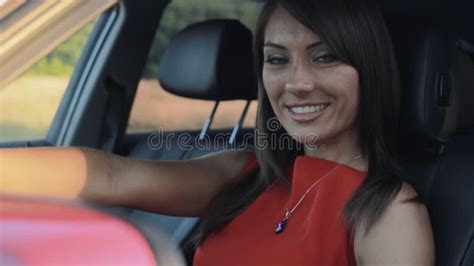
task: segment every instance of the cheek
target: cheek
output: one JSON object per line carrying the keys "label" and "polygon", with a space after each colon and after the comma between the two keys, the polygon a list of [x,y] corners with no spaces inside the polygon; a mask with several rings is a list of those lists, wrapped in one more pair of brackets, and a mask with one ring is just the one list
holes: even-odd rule
{"label": "cheek", "polygon": [[333,88],[337,95],[346,103],[344,104],[351,108],[357,108],[353,111],[357,111],[358,104],[359,100],[358,101],[359,93],[359,77],[358,73],[356,69],[347,65],[339,67],[338,71],[334,72],[335,76],[332,80]]}
{"label": "cheek", "polygon": [[278,75],[278,74],[271,70],[266,70],[264,67],[262,74],[262,79],[265,90],[272,105],[275,108],[278,101],[280,97],[284,91],[284,79],[282,74]]}
{"label": "cheek", "polygon": [[343,78],[345,79],[341,82],[340,86],[342,97],[344,97],[346,105],[343,109],[342,114],[345,118],[345,123],[350,124],[355,123],[357,115],[359,111],[359,76],[357,71],[352,67],[348,67],[344,72]]}
{"label": "cheek", "polygon": [[348,96],[350,101],[350,105],[356,110],[353,110],[355,114],[358,112],[359,95],[360,91],[359,81],[359,77],[358,73],[356,69],[352,67],[348,67],[346,71],[346,82],[345,87],[346,87],[348,91]]}

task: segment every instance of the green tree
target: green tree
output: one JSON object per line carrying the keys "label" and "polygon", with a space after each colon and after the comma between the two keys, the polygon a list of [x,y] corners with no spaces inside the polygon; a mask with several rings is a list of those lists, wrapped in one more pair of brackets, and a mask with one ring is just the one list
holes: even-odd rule
{"label": "green tree", "polygon": [[[154,78],[158,70],[159,61],[164,49],[174,35],[188,25],[194,23],[210,19],[227,18],[232,18],[240,20],[244,25],[253,30],[258,12],[258,8],[262,5],[257,3],[226,0],[173,0],[166,9],[162,18],[159,29],[156,34],[153,45],[149,53],[148,62],[145,68],[143,78]],[[80,30],[65,41],[44,58],[35,64],[27,73],[31,75],[45,75],[68,76],[72,74],[73,69],[83,50],[97,20],[97,19],[88,23]]]}
{"label": "green tree", "polygon": [[71,76],[74,66],[78,60],[97,19],[96,19],[86,24],[82,29],[81,29],[66,40],[44,58],[39,61],[28,70],[26,74],[33,75],[43,75],[66,76]]}

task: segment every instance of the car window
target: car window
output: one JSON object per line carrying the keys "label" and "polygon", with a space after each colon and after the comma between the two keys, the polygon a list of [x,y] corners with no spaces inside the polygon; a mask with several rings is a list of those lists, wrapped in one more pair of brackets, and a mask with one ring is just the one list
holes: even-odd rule
{"label": "car window", "polygon": [[[202,128],[204,121],[210,114],[214,105],[212,101],[190,99],[174,95],[163,90],[156,79],[160,58],[164,49],[173,35],[190,24],[210,19],[223,18],[237,19],[253,31],[261,3],[236,1],[206,0],[191,1],[185,0],[175,0],[166,8],[149,55],[149,59],[138,87],[127,129],[127,133],[149,132],[157,130],[171,131],[184,130],[196,130]],[[211,128],[231,128],[237,123],[245,105],[245,101],[224,101],[220,103],[213,121]],[[255,100],[250,106],[243,127],[254,127],[257,104]]]}
{"label": "car window", "polygon": [[39,140],[45,139],[47,133],[76,64],[97,21],[99,16],[117,1],[106,0],[94,2],[63,1],[10,1],[0,2],[0,7],[2,11],[2,35],[0,42],[2,47],[0,77],[0,142],[4,143],[16,141]]}

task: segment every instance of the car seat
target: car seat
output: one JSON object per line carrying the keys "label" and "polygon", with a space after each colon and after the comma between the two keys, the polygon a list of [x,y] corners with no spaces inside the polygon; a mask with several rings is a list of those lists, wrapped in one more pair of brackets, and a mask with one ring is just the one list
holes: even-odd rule
{"label": "car seat", "polygon": [[[200,143],[192,143],[193,148],[185,150],[177,144],[177,139],[182,134],[195,134],[195,132],[163,132],[163,139],[167,139],[165,134],[172,134],[176,136],[166,149],[153,149],[148,142],[147,136],[139,135],[128,139],[122,154],[131,157],[166,160],[180,160],[196,157],[220,150],[236,147],[243,148],[247,146],[251,147],[253,142],[253,129],[242,129],[242,124],[252,100],[256,100],[257,84],[252,65],[252,32],[236,20],[226,19],[214,19],[190,25],[174,36],[167,46],[160,61],[158,79],[162,88],[173,94],[187,98],[211,101],[215,103],[213,110],[203,126],[199,136],[192,135],[193,139],[212,141],[209,150],[198,149]],[[240,118],[232,131],[226,130],[209,130],[214,116],[221,101],[230,101],[232,100],[243,100],[247,101]],[[238,140],[246,136],[246,140]]]}
{"label": "car seat", "polygon": [[473,240],[474,224],[474,135],[472,130],[474,125],[474,114],[472,110],[474,103],[474,70],[473,63],[467,52],[463,50],[458,37],[451,31],[434,25],[432,21],[418,17],[398,14],[386,17],[395,48],[401,76],[401,109],[400,132],[401,162],[405,180],[414,186],[421,198],[427,206],[433,230],[436,250],[436,265],[474,265],[474,244]]}
{"label": "car seat", "polygon": [[[214,101],[215,107],[200,132],[200,139],[205,136],[212,141],[216,139],[221,142],[211,146],[218,148],[208,150],[198,149],[198,143],[194,143],[194,150],[182,150],[177,142],[170,145],[170,149],[155,150],[150,148],[146,137],[137,140],[123,155],[131,157],[146,159],[173,160],[187,159],[211,153],[217,150],[237,147],[242,148],[251,147],[253,142],[253,129],[242,131],[241,126],[250,102],[256,98],[257,92],[257,83],[252,66],[252,32],[237,20],[225,19],[216,19],[190,25],[174,36],[168,45],[161,59],[158,72],[158,79],[162,88],[173,94],[189,98]],[[154,214],[137,210],[132,210],[129,216],[130,221],[144,221],[157,224],[178,244],[186,238],[194,227],[198,219],[189,217],[176,217]],[[231,132],[220,131],[209,132],[213,117],[220,102],[230,100],[246,100],[247,104],[242,112],[241,118]],[[225,132],[229,139],[215,138],[215,135]],[[232,143],[221,143],[226,140]],[[172,138],[176,140],[180,138]]]}

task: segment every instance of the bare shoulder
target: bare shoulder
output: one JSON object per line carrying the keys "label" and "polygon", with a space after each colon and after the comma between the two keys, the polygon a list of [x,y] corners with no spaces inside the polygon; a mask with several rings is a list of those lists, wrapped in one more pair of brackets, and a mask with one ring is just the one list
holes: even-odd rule
{"label": "bare shoulder", "polygon": [[412,199],[418,196],[417,193],[413,187],[409,184],[404,182],[394,202],[392,202],[392,205],[398,203],[402,203],[407,200]]}
{"label": "bare shoulder", "polygon": [[406,201],[416,197],[418,195],[411,185],[404,183],[401,189],[395,198],[389,205],[382,215],[380,219],[365,236],[362,229],[356,229],[355,246],[355,252],[360,264],[365,265],[391,265],[395,264],[412,265],[434,265],[434,244],[431,226],[427,210],[425,205],[419,202],[413,201]]}

